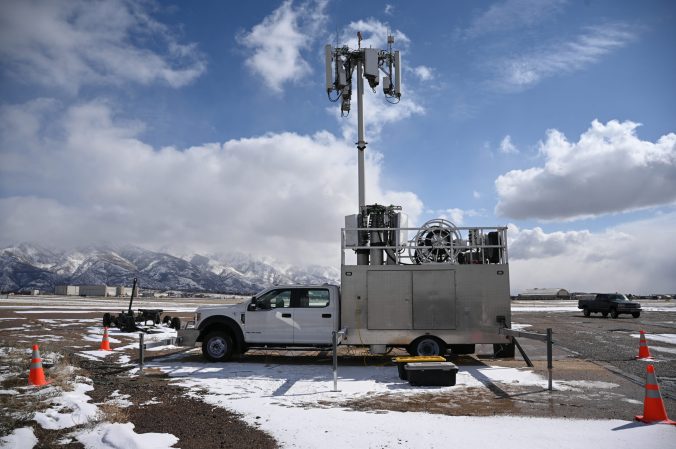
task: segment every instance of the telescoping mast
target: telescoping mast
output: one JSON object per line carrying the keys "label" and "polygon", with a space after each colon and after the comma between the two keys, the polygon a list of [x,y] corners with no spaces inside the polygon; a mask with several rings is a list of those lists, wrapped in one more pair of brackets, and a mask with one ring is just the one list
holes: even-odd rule
{"label": "telescoping mast", "polygon": [[[513,356],[514,347],[499,329],[511,326],[511,312],[506,227],[459,227],[445,219],[433,219],[418,227],[409,227],[406,215],[395,205],[366,204],[365,191],[364,154],[367,144],[364,133],[364,79],[375,93],[382,77],[382,92],[389,103],[397,104],[402,96],[402,64],[400,52],[392,49],[394,38],[388,35],[386,50],[361,47],[362,35],[358,32],[358,48],[353,50],[346,46],[325,45],[326,89],[329,100],[340,103],[342,116],[350,114],[354,76],[356,71],[358,127],[358,214],[345,216],[345,227],[341,231],[341,326],[347,330],[343,343],[369,346],[374,353],[383,352],[390,347],[405,347],[414,355],[438,355],[450,350],[456,353],[473,353],[477,344],[493,344],[495,352],[503,356]],[[346,264],[345,251],[356,252],[356,265]]]}

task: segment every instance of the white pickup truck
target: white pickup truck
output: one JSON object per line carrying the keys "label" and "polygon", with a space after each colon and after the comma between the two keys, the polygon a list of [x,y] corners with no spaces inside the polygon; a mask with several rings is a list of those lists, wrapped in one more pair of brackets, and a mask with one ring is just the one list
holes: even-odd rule
{"label": "white pickup truck", "polygon": [[185,345],[196,341],[202,343],[202,352],[208,360],[218,362],[227,361],[234,355],[242,354],[250,348],[259,347],[330,348],[332,343],[332,333],[339,328],[339,310],[340,292],[338,286],[326,284],[322,285],[296,285],[274,286],[254,296],[250,302],[246,301],[238,304],[200,307],[196,310],[194,329],[181,329],[179,335]]}

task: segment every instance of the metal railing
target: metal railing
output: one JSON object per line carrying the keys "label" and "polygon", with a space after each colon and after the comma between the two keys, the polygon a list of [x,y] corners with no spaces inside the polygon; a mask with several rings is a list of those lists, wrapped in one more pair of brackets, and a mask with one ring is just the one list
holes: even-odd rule
{"label": "metal railing", "polygon": [[[345,250],[365,250],[383,250],[385,255],[385,264],[416,264],[435,263],[458,264],[508,264],[507,227],[452,227],[432,226],[415,228],[411,227],[399,228],[341,228],[341,264],[345,264]],[[409,234],[413,234],[413,238],[407,239]]]}

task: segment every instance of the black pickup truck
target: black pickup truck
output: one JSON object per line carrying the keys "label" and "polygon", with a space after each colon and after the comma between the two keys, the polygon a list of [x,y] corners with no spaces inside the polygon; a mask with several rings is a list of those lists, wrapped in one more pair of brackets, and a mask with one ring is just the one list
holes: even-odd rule
{"label": "black pickup truck", "polygon": [[640,303],[629,301],[624,294],[613,293],[611,294],[597,294],[594,299],[582,299],[578,301],[578,308],[583,310],[584,316],[589,317],[591,313],[601,313],[605,318],[609,312],[612,318],[616,318],[621,314],[630,314],[635,318],[640,317],[641,307]]}

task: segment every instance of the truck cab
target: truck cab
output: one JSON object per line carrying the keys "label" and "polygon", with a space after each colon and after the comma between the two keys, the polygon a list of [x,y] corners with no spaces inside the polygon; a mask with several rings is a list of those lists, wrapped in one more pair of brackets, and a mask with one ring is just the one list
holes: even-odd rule
{"label": "truck cab", "polygon": [[180,330],[180,337],[190,340],[190,333],[197,341],[202,343],[202,351],[207,360],[220,362],[229,360],[233,355],[241,354],[252,348],[258,347],[262,348],[281,347],[291,348],[308,347],[327,347],[331,345],[333,331],[338,329],[339,324],[340,291],[337,285],[295,285],[273,286],[252,297],[252,299],[238,304],[201,307],[196,310],[195,329]]}

